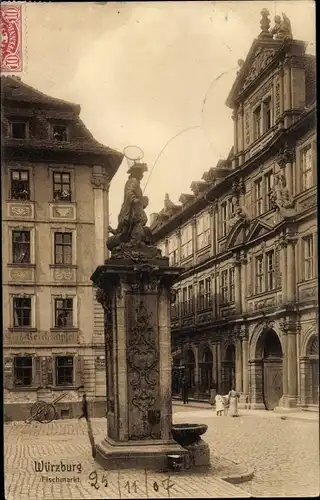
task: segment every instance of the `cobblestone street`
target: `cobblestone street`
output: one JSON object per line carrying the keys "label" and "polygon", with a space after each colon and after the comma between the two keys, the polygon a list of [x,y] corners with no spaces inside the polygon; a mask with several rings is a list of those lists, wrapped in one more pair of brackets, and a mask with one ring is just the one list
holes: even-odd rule
{"label": "cobblestone street", "polygon": [[[93,471],[97,468],[92,458],[85,422],[73,420],[59,421],[48,424],[33,423],[27,426],[22,423],[13,423],[5,425],[5,484],[7,500],[60,499],[145,498],[182,497],[187,498],[265,496],[316,496],[319,492],[319,462],[318,423],[310,421],[303,422],[276,418],[267,418],[255,417],[253,412],[234,419],[226,417],[217,418],[213,410],[179,406],[174,405],[174,423],[208,423],[208,431],[203,437],[210,445],[214,466],[212,471],[205,473],[194,473],[183,476],[174,475],[169,478],[164,474],[130,471],[112,472],[105,475],[100,469],[96,475]],[[219,465],[213,457],[223,457],[237,462],[241,462],[254,469],[255,475],[253,480],[237,486],[222,481],[218,474]],[[36,473],[34,461],[42,461],[60,465],[62,471]],[[100,441],[105,434],[106,423],[104,419],[94,419],[93,426],[96,442]],[[74,466],[74,470],[65,472],[62,465]]]}

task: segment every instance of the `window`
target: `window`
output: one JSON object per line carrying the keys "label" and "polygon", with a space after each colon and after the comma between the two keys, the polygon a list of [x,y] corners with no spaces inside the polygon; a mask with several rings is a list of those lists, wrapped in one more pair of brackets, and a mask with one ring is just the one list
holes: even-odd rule
{"label": "window", "polygon": [[67,264],[72,265],[72,233],[54,233],[54,263],[57,265],[63,264]]}
{"label": "window", "polygon": [[233,202],[234,198],[230,198],[227,202],[227,215],[228,219],[232,218],[235,214],[235,206]]}
{"label": "window", "polygon": [[183,288],[182,291],[182,301],[183,299],[182,306],[182,314],[185,315],[192,314],[194,311],[194,300],[193,289],[193,285],[189,285],[189,286]]}
{"label": "window", "polygon": [[259,138],[261,135],[261,106],[258,106],[255,110],[253,114],[253,118],[254,138],[255,140]]}
{"label": "window", "polygon": [[263,280],[264,276],[263,269],[263,256],[261,255],[256,257],[255,262],[255,269],[256,289],[256,293],[258,294],[263,292]]}
{"label": "window", "polygon": [[11,170],[11,199],[29,200],[30,198],[29,172],[25,170]]}
{"label": "window", "polygon": [[30,231],[12,231],[12,259],[13,263],[30,263]]}
{"label": "window", "polygon": [[211,278],[206,278],[205,281],[205,308],[210,308],[212,303],[211,294]]}
{"label": "window", "polygon": [[228,302],[228,270],[224,270],[221,274],[221,287],[222,303]]}
{"label": "window", "polygon": [[53,128],[53,137],[55,141],[63,142],[67,141],[67,131],[66,126],[62,125],[55,125]]}
{"label": "window", "polygon": [[15,121],[11,123],[11,137],[17,139],[25,139],[27,136],[27,123],[23,121]]}
{"label": "window", "polygon": [[270,197],[270,195],[272,192],[274,184],[274,175],[272,170],[265,174],[265,191],[266,207],[267,211],[272,209],[272,203]]}
{"label": "window", "polygon": [[14,327],[31,327],[31,298],[25,298],[13,297],[13,323]]}
{"label": "window", "polygon": [[14,357],[14,387],[27,387],[32,385],[32,357]]}
{"label": "window", "polygon": [[311,145],[309,145],[301,151],[302,176],[302,189],[303,191],[309,189],[313,184],[312,165],[313,161],[312,156],[312,149]]}
{"label": "window", "polygon": [[178,247],[178,242],[177,237],[173,237],[169,239],[168,243],[169,263],[170,265],[174,265],[178,263],[178,250],[177,245]]}
{"label": "window", "polygon": [[227,223],[228,217],[227,202],[223,202],[221,205],[221,222],[222,236],[225,236],[227,232]]}
{"label": "window", "polygon": [[54,199],[55,201],[60,200],[67,201],[71,201],[71,178],[70,173],[66,173],[54,172],[53,175],[53,189]]}
{"label": "window", "polygon": [[193,244],[192,246],[193,240],[193,235],[192,226],[188,225],[181,230],[181,258],[183,259],[189,257],[193,252]]}
{"label": "window", "polygon": [[265,132],[271,128],[271,97],[268,97],[267,99],[263,101],[264,121],[264,128],[263,132]]}
{"label": "window", "polygon": [[204,280],[200,280],[202,281],[199,281],[199,289],[198,302],[198,306],[199,310],[203,310],[205,307],[205,289]]}
{"label": "window", "polygon": [[235,300],[235,294],[234,277],[234,268],[230,268],[229,271],[229,301],[232,302]]}
{"label": "window", "polygon": [[204,214],[198,218],[197,221],[197,248],[198,250],[203,248],[209,245],[210,243],[210,232],[211,234],[210,225],[210,215],[208,214]]}
{"label": "window", "polygon": [[255,181],[255,200],[256,212],[256,216],[261,215],[263,211],[263,205],[262,186],[262,178],[260,178]]}
{"label": "window", "polygon": [[270,291],[274,289],[275,287],[275,259],[274,250],[273,250],[266,253],[267,278],[266,289]]}
{"label": "window", "polygon": [[314,267],[313,263],[314,259],[314,254],[313,247],[314,249],[313,235],[309,235],[305,237],[304,237],[302,241],[303,241],[303,248],[304,270],[304,280],[308,280],[313,278],[314,276],[314,271],[313,267]]}
{"label": "window", "polygon": [[55,360],[56,374],[56,386],[68,386],[73,385],[73,356],[57,356]]}
{"label": "window", "polygon": [[67,299],[55,299],[55,328],[69,328],[73,327],[73,301],[72,297]]}

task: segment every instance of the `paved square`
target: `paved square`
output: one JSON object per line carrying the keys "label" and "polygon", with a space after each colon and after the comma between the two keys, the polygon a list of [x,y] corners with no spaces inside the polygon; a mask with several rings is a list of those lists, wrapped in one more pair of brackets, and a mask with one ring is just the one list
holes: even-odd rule
{"label": "paved square", "polygon": [[[278,418],[263,418],[247,413],[237,419],[216,417],[213,410],[174,406],[174,422],[208,423],[208,432],[202,437],[209,443],[213,457],[221,456],[236,461],[240,461],[255,469],[255,478],[236,487],[219,478],[219,465],[215,461],[213,470],[205,473],[197,472],[180,475],[174,474],[169,477],[165,474],[137,471],[119,471],[105,472],[98,468],[92,458],[85,422],[74,420],[57,421],[49,424],[33,424],[13,423],[5,425],[5,487],[7,500],[94,499],[119,498],[210,498],[262,496],[316,496],[319,492],[319,451],[317,422],[285,420]],[[92,424],[97,443],[105,436],[106,419],[95,419]]]}

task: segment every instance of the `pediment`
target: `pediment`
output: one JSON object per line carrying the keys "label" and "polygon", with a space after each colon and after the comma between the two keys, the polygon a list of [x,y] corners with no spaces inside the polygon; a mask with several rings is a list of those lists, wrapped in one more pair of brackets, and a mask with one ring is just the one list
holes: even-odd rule
{"label": "pediment", "polygon": [[247,232],[246,241],[249,241],[254,240],[259,237],[270,232],[273,228],[269,225],[263,221],[259,220],[256,220],[251,226]]}
{"label": "pediment", "polygon": [[270,39],[265,40],[261,39],[256,39],[253,43],[246,59],[241,65],[234,83],[226,102],[226,105],[232,108],[239,95],[260,76],[265,69],[267,69],[276,58],[278,51],[282,48],[283,44],[282,41]]}
{"label": "pediment", "polygon": [[245,243],[246,239],[246,234],[247,220],[242,219],[237,222],[232,228],[229,233],[226,243],[226,248],[232,248],[241,244]]}

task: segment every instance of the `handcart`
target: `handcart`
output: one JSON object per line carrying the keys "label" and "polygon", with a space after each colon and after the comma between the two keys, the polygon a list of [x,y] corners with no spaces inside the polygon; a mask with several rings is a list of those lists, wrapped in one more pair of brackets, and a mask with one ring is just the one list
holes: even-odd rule
{"label": "handcart", "polygon": [[31,415],[24,423],[30,423],[35,420],[41,423],[49,423],[53,420],[56,419],[57,415],[56,411],[55,404],[67,395],[66,391],[53,400],[51,404],[43,401],[38,401],[33,404],[30,411]]}

